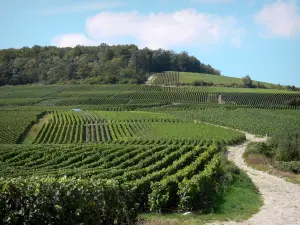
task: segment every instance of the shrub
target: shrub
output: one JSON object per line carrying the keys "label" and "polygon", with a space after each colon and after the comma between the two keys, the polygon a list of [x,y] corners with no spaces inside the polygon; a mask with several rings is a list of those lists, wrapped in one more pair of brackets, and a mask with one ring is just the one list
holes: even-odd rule
{"label": "shrub", "polygon": [[256,87],[259,88],[263,89],[267,89],[267,87],[263,84],[262,84],[259,82],[258,81]]}
{"label": "shrub", "polygon": [[277,161],[287,161],[285,162],[292,161],[299,161],[300,159],[300,133],[299,131],[297,132],[281,132],[273,136],[270,141],[270,145],[276,150],[275,159]]}
{"label": "shrub", "polygon": [[274,155],[274,150],[267,144],[263,142],[252,142],[248,144],[244,154],[244,157],[248,157],[251,154],[260,154],[265,156],[269,158],[273,157]]}
{"label": "shrub", "polygon": [[178,184],[179,182],[175,179],[170,178],[166,178],[161,181],[162,182],[153,183],[151,186],[152,191],[150,195],[149,195],[151,207],[150,210],[153,211],[162,212],[166,212],[170,209],[173,208],[173,209],[177,207],[178,205],[179,200],[177,192],[178,190]]}
{"label": "shrub", "polygon": [[252,80],[248,74],[247,76],[246,76],[242,78],[242,82],[245,88],[251,88],[252,86]]}
{"label": "shrub", "polygon": [[293,86],[295,85],[289,86],[291,85],[287,85],[286,88],[287,90],[292,91],[300,91],[300,88],[298,87]]}
{"label": "shrub", "polygon": [[285,104],[289,106],[300,106],[300,98],[293,98],[293,99],[286,101]]}
{"label": "shrub", "polygon": [[194,81],[193,80],[191,84],[193,85],[191,86],[206,86],[206,82],[202,80],[195,80]]}
{"label": "shrub", "polygon": [[300,174],[300,161],[283,162],[277,161],[274,163],[274,167],[280,170],[285,171],[296,173]]}
{"label": "shrub", "polygon": [[132,199],[135,199],[129,186],[122,186],[114,181],[90,181],[78,179],[74,179],[60,178],[62,179],[46,178],[41,179],[37,178],[20,179],[0,180],[0,212],[1,224],[29,224],[33,225],[44,224],[133,224],[137,215],[136,205]]}
{"label": "shrub", "polygon": [[216,207],[216,203],[221,189],[222,191],[222,183],[220,178],[223,173],[221,167],[221,160],[220,155],[216,154],[216,155],[212,160],[201,173],[194,176],[190,179],[184,179],[182,183],[179,183],[179,188],[178,193],[180,197],[180,208],[183,210],[201,210],[204,212],[210,212]]}

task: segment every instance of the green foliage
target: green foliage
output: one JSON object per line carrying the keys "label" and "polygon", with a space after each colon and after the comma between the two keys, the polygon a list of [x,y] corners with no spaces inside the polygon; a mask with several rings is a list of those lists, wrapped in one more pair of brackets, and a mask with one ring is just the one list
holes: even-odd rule
{"label": "green foliage", "polygon": [[193,81],[192,81],[191,85],[196,86],[213,86],[213,83],[211,82],[206,82],[202,80],[195,80]]}
{"label": "green foliage", "polygon": [[[288,109],[299,109],[298,105],[293,103],[295,99],[300,98],[300,94],[296,92],[280,91],[276,91],[268,89],[261,89],[253,88],[249,89],[237,88],[212,87],[204,86],[199,87],[191,86],[168,86],[146,85],[139,85],[121,84],[119,85],[58,85],[44,86],[40,85],[22,86],[9,86],[0,88],[0,107],[7,109],[18,106],[64,106],[69,109],[76,108],[86,108],[93,109],[113,110],[117,111],[124,110],[132,110],[138,108],[153,107],[174,104],[191,104],[200,103],[213,104],[222,103],[222,105],[245,107],[253,107],[279,109],[285,108]],[[47,107],[45,111],[50,110]]]}
{"label": "green foliage", "polygon": [[187,84],[190,83],[191,83],[195,80],[202,80],[206,82],[212,82],[215,84],[227,84],[236,83],[240,83],[240,79],[238,78],[222,76],[212,76],[208,74],[202,73],[195,73],[181,72],[180,75],[180,81]]}
{"label": "green foliage", "polygon": [[214,141],[220,143],[228,144],[239,141],[245,139],[245,136],[242,134],[234,131],[228,130],[221,128],[215,127],[211,125],[198,123],[197,124],[193,123],[154,123],[148,132],[149,137],[158,138],[158,137],[162,138],[171,139],[190,139],[199,140],[201,139],[209,141],[209,140]]}
{"label": "green foliage", "polygon": [[[200,143],[196,146],[184,142],[177,144],[173,144],[173,141],[164,142],[160,141],[149,141],[142,143],[132,142],[128,143],[99,145],[44,145],[40,146],[36,145],[10,146],[0,146],[1,163],[0,170],[3,178],[10,179],[14,177],[30,178],[32,176],[37,176],[41,178],[46,178],[50,176],[55,178],[59,178],[63,176],[97,180],[116,180],[120,183],[127,184],[133,188],[135,195],[135,200],[139,205],[140,210],[146,211],[150,206],[152,210],[157,210],[159,206],[163,210],[171,209],[169,207],[177,208],[179,203],[178,190],[179,185],[184,178],[190,179],[195,175],[201,173],[206,166],[210,164],[210,160],[222,149],[214,145],[204,145],[204,143]],[[163,193],[167,196],[165,202],[159,196],[165,195]]]}
{"label": "green foliage", "polygon": [[246,75],[246,76],[242,78],[242,82],[245,88],[251,88],[252,86],[252,80],[249,75]]}
{"label": "green foliage", "polygon": [[71,179],[63,178],[59,179],[34,177],[27,179],[18,179],[0,180],[0,210],[1,224],[88,224],[132,224],[136,221],[137,212],[136,205],[134,201],[134,194],[129,186],[120,185],[114,181],[99,181],[93,180],[89,181],[80,179]]}
{"label": "green foliage", "polygon": [[167,113],[175,115],[179,118],[185,118],[191,120],[195,120],[202,121],[224,126],[249,132],[254,134],[265,135],[271,136],[277,133],[291,132],[295,132],[299,131],[300,123],[300,111],[298,110],[293,111],[289,110],[270,110],[258,109],[244,108],[246,109],[239,108],[235,109],[235,108],[222,109],[218,108],[204,108],[204,110],[196,110],[182,111],[174,110]]}
{"label": "green foliage", "polygon": [[55,143],[59,144],[66,143],[97,142],[106,142],[111,140],[120,141],[125,141],[142,138],[158,140],[184,140],[186,139],[199,141],[204,140],[208,142],[217,142],[221,144],[232,143],[242,140],[246,137],[241,133],[220,128],[205,124],[197,124],[184,122],[179,120],[168,114],[149,112],[138,111],[130,112],[111,112],[97,111],[65,112],[55,111],[49,115],[50,119],[42,128],[35,139],[34,143],[38,144],[43,143]]}
{"label": "green foliage", "polygon": [[96,113],[102,118],[103,118],[110,121],[128,121],[132,120],[135,121],[140,120],[138,121],[147,120],[153,120],[157,121],[160,120],[164,121],[162,120],[168,121],[166,120],[172,121],[176,121],[175,117],[171,115],[164,113],[157,112],[137,111],[123,111],[119,112],[115,111],[116,112],[108,111],[97,111]]}
{"label": "green foliage", "polygon": [[[182,84],[190,84],[194,82],[196,80],[200,80],[204,82],[209,86],[214,85],[214,86],[227,87],[234,87],[236,88],[241,87],[239,88],[244,87],[243,84],[242,79],[240,78],[224,76],[213,76],[210,74],[200,73],[182,72],[176,73],[172,72],[168,72],[170,76],[176,74],[178,74],[179,78],[179,83]],[[252,81],[253,85],[253,87],[264,88],[273,88],[272,84],[264,82]],[[170,77],[169,80],[173,80],[175,79]],[[164,83],[158,82],[161,84],[166,84]],[[156,82],[156,80],[153,81]]]}
{"label": "green foliage", "polygon": [[[229,93],[221,93],[222,95],[222,102],[223,104],[234,105],[246,105],[255,107],[256,106],[263,106],[264,108],[271,107],[272,105],[273,108],[287,105],[286,102],[291,100],[298,96],[297,94],[283,94],[267,93],[263,94],[259,93],[231,93],[227,92]],[[296,108],[297,105],[289,105],[289,106],[285,108]]]}
{"label": "green foliage", "polygon": [[21,143],[28,128],[31,124],[35,123],[40,112],[36,111],[28,111],[24,112],[20,111],[9,111],[11,112],[4,111],[0,111],[0,127],[1,131],[0,140],[0,144],[8,144]]}
{"label": "green foliage", "polygon": [[179,77],[179,73],[172,72],[170,73],[163,73],[151,75],[153,76],[151,81],[150,82],[151,84],[162,85],[180,85]]}
{"label": "green foliage", "polygon": [[259,143],[253,142],[248,145],[244,154],[245,159],[251,155],[255,155],[257,154],[265,156],[271,163],[274,167],[278,169],[283,171],[287,171],[296,173],[300,173],[300,162],[299,164],[300,156],[300,148],[299,150],[300,139],[299,138],[300,136],[298,132],[294,133],[288,132],[283,132],[275,135],[266,143]]}
{"label": "green foliage", "polygon": [[211,211],[212,209],[216,207],[216,203],[218,194],[218,189],[222,189],[218,186],[220,186],[220,168],[221,162],[220,155],[216,154],[212,160],[205,168],[201,173],[194,176],[189,180],[185,179],[182,183],[179,184],[180,188],[179,192],[180,200],[180,205],[183,210],[201,210],[207,212]]}
{"label": "green foliage", "polygon": [[26,105],[26,106],[38,104],[40,102],[44,100],[45,99],[39,98],[18,98],[20,99],[13,98],[9,99],[9,98],[7,99],[0,99],[0,106],[12,106],[16,105],[21,106]]}
{"label": "green foliage", "polygon": [[265,156],[269,158],[272,158],[274,156],[275,152],[267,143],[263,142],[252,142],[248,144],[244,153],[244,157],[248,157],[251,154],[260,154]]}
{"label": "green foliage", "polygon": [[[109,218],[108,224],[133,223],[137,206],[139,211],[148,211],[199,210],[203,212],[211,212],[216,210],[220,199],[235,178],[239,171],[236,167],[225,163],[219,153],[224,145],[233,144],[245,139],[245,134],[200,122],[204,121],[264,135],[273,135],[277,132],[294,132],[300,129],[299,113],[294,106],[286,106],[285,102],[298,96],[298,93],[291,94],[285,91],[272,92],[259,89],[245,93],[239,93],[240,89],[233,91],[229,88],[206,87],[115,84],[117,85],[55,85],[45,86],[33,85],[0,88],[1,119],[2,137],[9,136],[5,143],[17,143],[16,138],[25,131],[40,112],[47,112],[47,117],[43,118],[43,124],[32,145],[0,145],[0,173],[3,178],[2,183],[8,183],[24,197],[20,200],[24,209],[21,214],[3,203],[3,218],[12,215],[14,220],[34,224],[38,223],[42,216],[50,224],[58,224],[62,219],[66,223],[85,223],[92,224]],[[123,83],[130,78],[127,70],[117,67],[121,59],[116,59],[114,51],[107,50],[101,57],[112,65],[111,73],[116,74],[120,69]],[[259,143],[256,151],[271,155],[274,151]],[[284,142],[284,148],[292,149],[298,143],[295,138]],[[76,74],[77,78],[89,74],[83,58],[81,72]],[[35,196],[34,191],[37,184],[46,190],[36,195],[41,201],[34,202]],[[28,212],[36,206],[39,210],[32,213],[34,221],[30,221]],[[92,199],[97,194],[101,195],[101,201],[95,205]],[[127,52],[130,65],[141,55],[137,55],[131,60],[131,53]],[[81,48],[77,48],[71,53],[77,56],[82,55]],[[171,73],[165,73],[167,82],[173,82]],[[62,186],[60,178],[64,176],[68,177]],[[74,216],[76,207],[80,208],[80,213]],[[4,194],[11,202],[14,197]],[[66,193],[74,191],[70,199]],[[75,108],[81,108],[80,112],[71,111]],[[84,191],[83,195],[78,197],[80,190]],[[47,208],[52,214],[44,214]],[[180,65],[180,70],[185,70],[184,65]],[[291,150],[292,159],[297,159]],[[117,76],[109,78],[113,82]],[[13,133],[7,129],[13,127]],[[107,199],[111,199],[111,203],[106,203]],[[279,110],[265,110],[270,108]]]}
{"label": "green foliage", "polygon": [[287,90],[294,91],[300,91],[300,88],[298,88],[293,85],[292,86],[288,85],[286,86]]}
{"label": "green foliage", "polygon": [[[233,174],[233,178],[229,185],[224,192],[223,196],[218,200],[217,205],[213,213],[205,214],[200,214],[199,211],[192,212],[188,215],[186,215],[181,212],[175,212],[163,214],[159,213],[145,213],[140,215],[141,219],[146,221],[146,224],[180,224],[184,225],[197,224],[205,224],[210,223],[213,221],[223,221],[225,222],[231,220],[239,221],[243,221],[248,219],[256,213],[260,211],[260,209],[263,204],[263,200],[260,195],[255,186],[252,182],[250,178],[242,171],[239,172],[241,173]],[[229,167],[234,167],[231,163]]]}
{"label": "green foliage", "polygon": [[257,87],[256,88],[266,89],[267,87],[267,86],[259,82],[257,82],[256,85],[251,84],[253,85],[252,86],[253,88]]}
{"label": "green foliage", "polygon": [[276,168],[282,171],[284,171],[296,173],[300,174],[300,161],[291,161],[287,162],[279,161],[275,161],[274,166]]}
{"label": "green foliage", "polygon": [[300,106],[300,98],[295,98],[291,99],[287,101],[286,102],[287,105],[292,106]]}
{"label": "green foliage", "polygon": [[64,48],[35,46],[31,48],[13,49],[5,49],[0,51],[0,86],[7,85],[12,85],[38,83],[50,84],[67,83],[100,84],[132,83],[137,84],[144,83],[147,78],[147,73],[154,72],[159,72],[171,70],[179,71],[202,72],[213,74],[220,73],[209,65],[205,65],[193,56],[189,56],[187,52],[177,54],[172,51],[162,50],[151,50],[147,48],[141,49],[134,45],[122,45],[110,46],[102,44],[94,47],[82,46],[77,46],[73,48]]}
{"label": "green foliage", "polygon": [[274,148],[276,152],[275,156],[275,160],[280,161],[299,161],[300,159],[300,133],[298,128],[298,130],[293,132],[286,130],[288,131],[278,133],[273,136],[270,141],[270,145]]}
{"label": "green foliage", "polygon": [[[153,211],[164,212],[173,208],[176,208],[179,204],[180,197],[179,194],[179,187],[184,179],[191,179],[192,175],[201,172],[201,174],[205,164],[209,165],[211,164],[210,159],[214,157],[219,150],[217,146],[211,146],[209,149],[196,158],[196,160],[188,166],[178,171],[174,174],[163,179],[159,182],[151,185],[152,191],[149,196],[150,200],[150,210]],[[203,172],[205,173],[205,169]]]}

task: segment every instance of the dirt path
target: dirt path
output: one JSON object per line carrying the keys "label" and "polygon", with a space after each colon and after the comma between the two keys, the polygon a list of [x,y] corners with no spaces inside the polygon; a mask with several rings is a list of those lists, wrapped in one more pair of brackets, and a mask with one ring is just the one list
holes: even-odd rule
{"label": "dirt path", "polygon": [[33,124],[26,136],[22,144],[31,144],[35,139],[39,132],[43,126],[43,125],[47,123],[50,117],[49,118],[49,114],[47,114],[45,115],[39,119],[37,123]]}
{"label": "dirt path", "polygon": [[262,195],[264,200],[264,204],[259,212],[249,219],[249,220],[241,222],[218,222],[210,223],[211,225],[224,224],[229,225],[233,224],[242,225],[295,225],[300,224],[300,186],[288,182],[282,179],[268,174],[261,171],[258,171],[247,166],[244,161],[242,156],[248,143],[252,141],[258,142],[265,141],[265,138],[259,138],[245,132],[247,140],[244,144],[231,147],[227,150],[229,151],[228,158],[236,164],[240,168],[247,172],[247,173],[254,183],[258,188]]}

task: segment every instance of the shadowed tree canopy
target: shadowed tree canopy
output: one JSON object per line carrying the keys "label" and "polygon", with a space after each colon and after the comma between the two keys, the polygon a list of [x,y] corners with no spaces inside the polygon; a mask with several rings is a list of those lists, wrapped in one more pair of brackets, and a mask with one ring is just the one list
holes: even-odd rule
{"label": "shadowed tree canopy", "polygon": [[252,80],[249,75],[246,75],[246,76],[242,78],[242,81],[245,88],[251,88],[253,86],[252,81]]}
{"label": "shadowed tree canopy", "polygon": [[33,46],[32,48],[24,47],[20,49],[8,49],[0,50],[0,85],[13,85],[35,83],[51,84],[68,82],[73,83],[79,82],[92,83],[101,83],[105,84],[112,83],[144,83],[147,78],[147,74],[152,72],[175,71],[196,72],[220,75],[220,71],[202,63],[196,58],[184,52],[178,54],[173,51],[160,49],[156,50],[152,50],[147,48],[141,49],[134,45],[121,45],[111,46],[104,44],[97,46],[81,46],[61,48],[50,46],[43,47],[39,46]]}

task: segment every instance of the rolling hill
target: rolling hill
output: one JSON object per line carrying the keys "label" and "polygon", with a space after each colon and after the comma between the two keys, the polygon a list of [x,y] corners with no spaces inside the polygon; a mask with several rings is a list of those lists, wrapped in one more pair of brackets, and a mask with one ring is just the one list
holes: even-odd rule
{"label": "rolling hill", "polygon": [[[160,73],[156,74],[151,77],[151,81],[148,83],[157,84],[173,84],[177,83],[186,84],[191,84],[196,81],[204,81],[204,82],[213,84],[213,86],[224,86],[228,87],[229,86],[233,86],[231,87],[242,85],[242,78],[233,77],[225,76],[221,76],[209,74],[199,73],[186,72],[182,72],[166,71],[168,72]],[[260,86],[264,88],[273,89],[277,89],[278,85],[270,83],[260,81],[256,81],[252,80],[254,86]]]}

